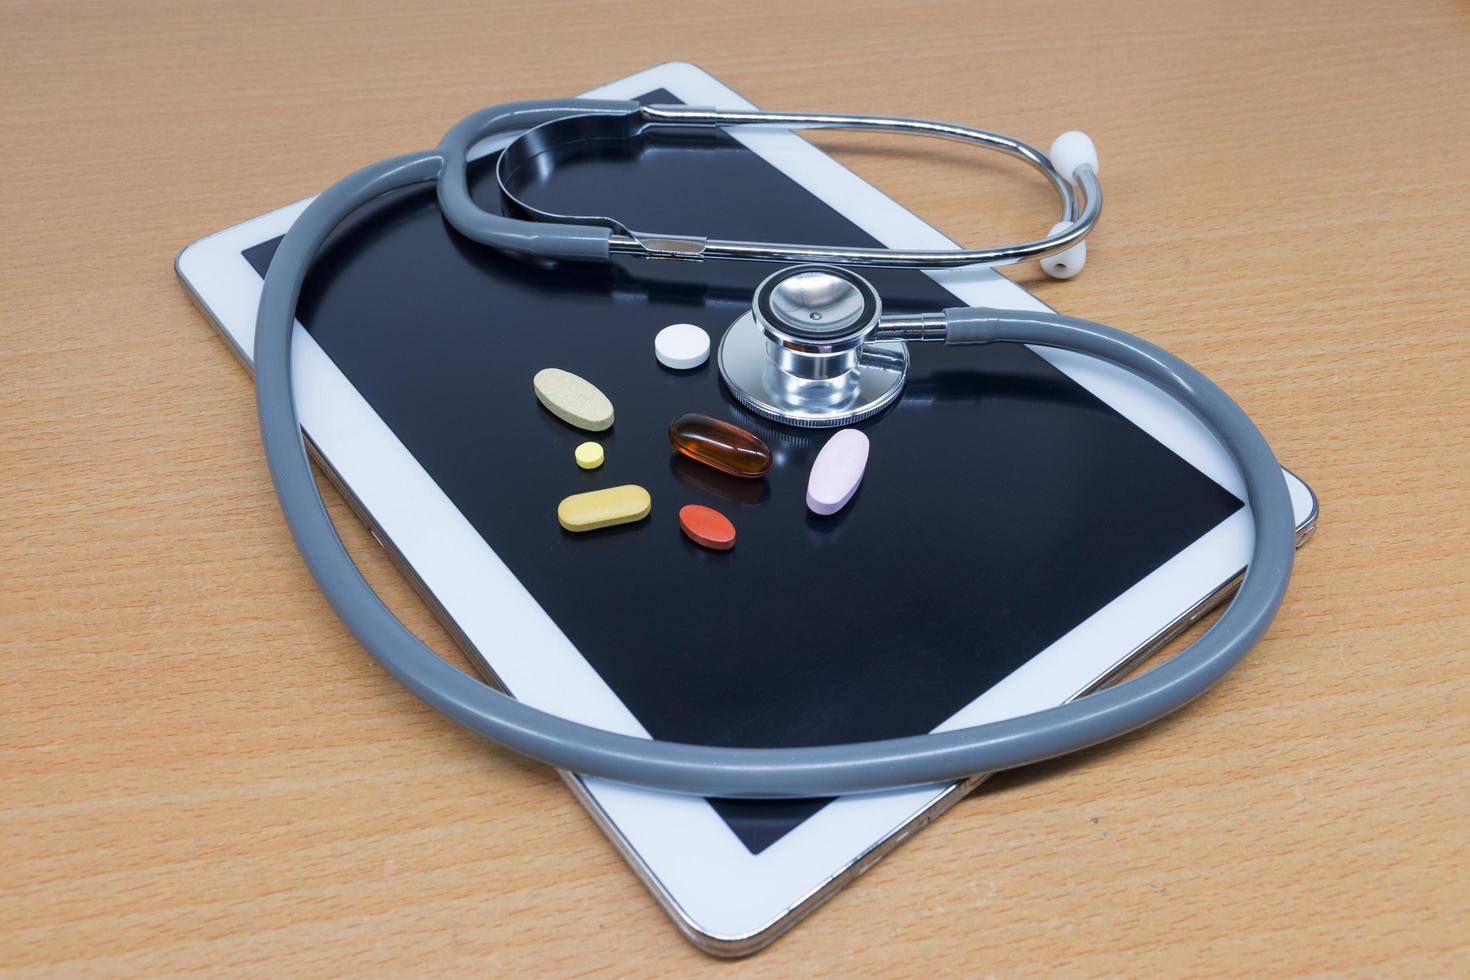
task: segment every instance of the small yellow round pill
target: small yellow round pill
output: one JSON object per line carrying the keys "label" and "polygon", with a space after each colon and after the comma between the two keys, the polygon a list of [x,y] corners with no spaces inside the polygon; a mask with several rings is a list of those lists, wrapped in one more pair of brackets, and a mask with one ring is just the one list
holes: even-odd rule
{"label": "small yellow round pill", "polygon": [[577,465],[584,470],[591,470],[600,467],[604,461],[604,452],[599,442],[589,441],[578,445],[574,452]]}

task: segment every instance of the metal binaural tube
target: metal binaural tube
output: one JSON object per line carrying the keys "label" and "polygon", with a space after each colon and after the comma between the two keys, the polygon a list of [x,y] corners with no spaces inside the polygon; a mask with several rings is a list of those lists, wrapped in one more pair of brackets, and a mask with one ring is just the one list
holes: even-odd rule
{"label": "metal binaural tube", "polygon": [[1023,160],[1046,176],[1059,196],[1063,227],[1037,240],[981,249],[915,250],[731,241],[680,236],[664,236],[618,229],[609,238],[609,252],[685,260],[726,259],[797,263],[830,263],[845,266],[909,268],[945,268],[977,264],[1000,265],[1052,256],[1067,251],[1085,239],[1100,216],[1103,197],[1094,167],[1079,166],[1069,180],[1042,151],[1020,140],[998,133],[935,120],[850,114],[777,112],[658,105],[641,107],[642,116],[650,126],[766,126],[787,129],[834,129],[896,133],[946,139],[995,150]]}

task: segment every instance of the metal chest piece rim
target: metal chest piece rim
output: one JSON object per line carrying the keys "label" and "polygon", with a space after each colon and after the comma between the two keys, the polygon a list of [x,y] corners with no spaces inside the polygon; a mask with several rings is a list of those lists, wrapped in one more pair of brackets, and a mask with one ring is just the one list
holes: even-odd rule
{"label": "metal chest piece rim", "polygon": [[717,357],[720,374],[731,394],[745,409],[770,421],[802,428],[826,428],[855,423],[876,415],[894,402],[902,391],[909,365],[907,346],[901,341],[870,341],[883,313],[880,297],[865,279],[842,267],[806,264],[780,270],[763,281],[755,291],[751,310],[739,316],[722,337]]}

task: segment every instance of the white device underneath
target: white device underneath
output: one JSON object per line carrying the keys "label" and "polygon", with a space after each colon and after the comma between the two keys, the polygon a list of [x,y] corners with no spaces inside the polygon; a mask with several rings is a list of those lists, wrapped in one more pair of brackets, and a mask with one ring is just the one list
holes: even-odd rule
{"label": "white device underneath", "polygon": [[[640,724],[299,323],[294,366],[301,419],[318,457],[350,495],[407,574],[418,579],[440,614],[486,673],[522,701],[592,725],[646,737]],[[570,786],[686,935],[702,948],[721,955],[743,955],[770,942],[908,835],[951,805],[979,781],[835,800],[758,854],[751,853],[705,800],[566,775]],[[1060,704],[1102,684],[1223,597],[1243,569],[1252,543],[1250,514],[1242,508],[947,720],[940,730],[971,726]],[[891,248],[949,248],[954,243],[790,131],[735,132],[736,139],[875,238]],[[262,279],[241,253],[283,234],[309,201],[302,201],[193,243],[178,256],[178,275],[248,364]],[[1038,349],[1044,359],[1225,488],[1241,495],[1238,477],[1225,454],[1197,421],[1155,389],[1122,371],[1079,355]],[[688,104],[740,109],[754,106],[696,66],[675,63],[658,66],[585,94],[622,100],[663,88]],[[962,269],[931,273],[933,278],[969,305],[1021,309],[1046,308],[1023,289],[990,269]],[[1315,502],[1304,483],[1287,473],[1302,540],[1315,521]]]}

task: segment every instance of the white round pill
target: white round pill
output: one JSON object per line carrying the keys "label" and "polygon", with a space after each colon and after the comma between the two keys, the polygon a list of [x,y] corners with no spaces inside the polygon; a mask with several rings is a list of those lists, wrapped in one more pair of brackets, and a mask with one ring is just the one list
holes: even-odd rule
{"label": "white round pill", "polygon": [[677,323],[666,327],[659,331],[655,338],[655,354],[660,363],[673,369],[686,370],[700,366],[708,359],[710,348],[710,339],[706,331],[695,325],[687,323]]}

